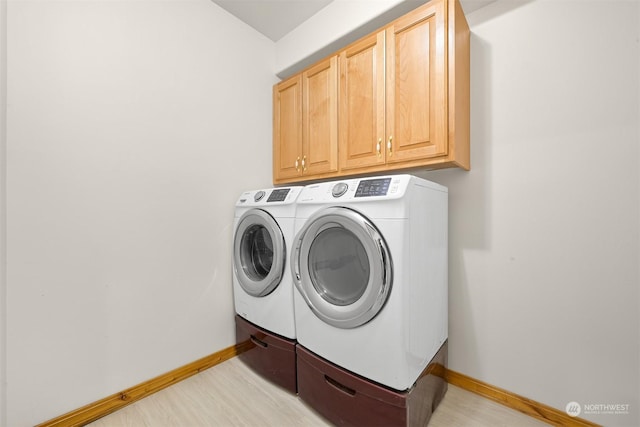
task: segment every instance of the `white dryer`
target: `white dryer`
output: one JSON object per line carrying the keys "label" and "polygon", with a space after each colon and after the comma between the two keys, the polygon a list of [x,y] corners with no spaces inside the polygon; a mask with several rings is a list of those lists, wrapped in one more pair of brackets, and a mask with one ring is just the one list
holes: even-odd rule
{"label": "white dryer", "polygon": [[288,187],[243,192],[236,204],[235,211],[233,241],[233,293],[236,313],[249,322],[277,335],[291,339],[296,338],[293,309],[293,286],[290,271],[287,267],[289,255],[287,251],[291,248],[294,235],[295,203],[302,187]]}
{"label": "white dryer", "polygon": [[370,380],[399,391],[410,389],[447,339],[448,288],[447,281],[448,220],[448,191],[446,187],[409,175],[397,175],[343,180],[310,185],[304,188],[298,197],[295,223],[296,235],[291,254],[291,267],[295,286],[294,301],[297,340],[300,345],[336,365]]}

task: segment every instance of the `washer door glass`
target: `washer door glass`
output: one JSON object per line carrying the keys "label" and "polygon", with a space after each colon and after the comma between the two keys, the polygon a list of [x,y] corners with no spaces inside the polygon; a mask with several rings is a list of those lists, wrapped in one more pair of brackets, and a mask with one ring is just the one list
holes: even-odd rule
{"label": "washer door glass", "polygon": [[392,282],[392,263],[387,246],[382,236],[373,224],[365,217],[353,210],[339,207],[332,207],[321,211],[309,219],[296,238],[292,262],[293,275],[296,287],[316,316],[331,325],[342,328],[355,328],[373,319],[382,308],[388,297]]}
{"label": "washer door glass", "polygon": [[281,281],[285,266],[286,252],[283,234],[276,222],[268,213],[259,209],[253,209],[242,216],[237,225],[234,240],[234,270],[240,286],[250,295],[259,297],[267,295],[273,291]]}

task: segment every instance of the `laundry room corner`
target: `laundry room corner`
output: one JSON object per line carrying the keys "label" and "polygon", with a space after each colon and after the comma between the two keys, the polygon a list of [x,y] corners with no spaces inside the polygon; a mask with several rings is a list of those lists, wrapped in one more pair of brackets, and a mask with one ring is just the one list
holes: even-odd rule
{"label": "laundry room corner", "polygon": [[545,424],[620,427],[640,427],[640,0],[263,0],[0,0],[0,427],[44,427],[150,425],[274,425],[537,426]]}

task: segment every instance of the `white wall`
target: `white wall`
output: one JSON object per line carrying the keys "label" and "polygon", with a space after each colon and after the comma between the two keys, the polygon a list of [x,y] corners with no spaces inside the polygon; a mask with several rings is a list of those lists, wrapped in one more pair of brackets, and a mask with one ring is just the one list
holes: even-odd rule
{"label": "white wall", "polygon": [[8,2],[8,88],[7,291],[8,303],[7,320],[8,416],[6,424],[12,427],[34,425],[235,344],[230,249],[233,206],[240,191],[271,184],[271,87],[274,82],[274,44],[207,0],[139,1],[80,1],[40,0]]}
{"label": "white wall", "polygon": [[6,118],[6,1],[0,0],[0,425],[6,425],[6,328],[6,224],[5,220],[6,210]]}
{"label": "white wall", "polygon": [[630,415],[586,414],[580,416],[608,426],[640,426],[640,318],[639,275],[640,171],[640,66],[640,3],[633,1],[546,1],[524,2],[500,1],[468,16],[472,33],[471,66],[472,169],[469,173],[456,170],[427,172],[420,175],[450,187],[450,368],[562,410],[572,401],[585,404],[629,404]]}

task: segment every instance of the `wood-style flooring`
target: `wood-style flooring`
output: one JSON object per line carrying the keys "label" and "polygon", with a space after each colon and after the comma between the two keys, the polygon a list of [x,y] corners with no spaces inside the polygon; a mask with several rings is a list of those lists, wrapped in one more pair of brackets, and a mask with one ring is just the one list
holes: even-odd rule
{"label": "wood-style flooring", "polygon": [[[237,357],[220,364],[126,407],[90,424],[91,427],[171,427],[256,426],[331,426],[328,422],[294,395],[270,383],[255,373]],[[545,426],[546,424],[496,403],[449,384],[448,392],[432,416],[429,427],[455,426],[460,427],[514,427]]]}

